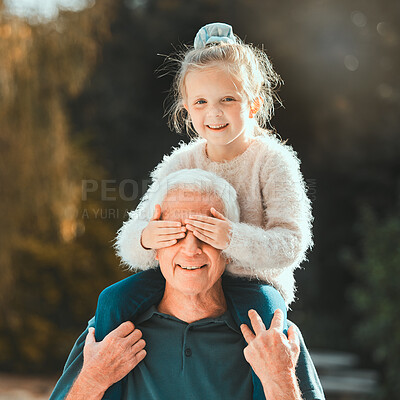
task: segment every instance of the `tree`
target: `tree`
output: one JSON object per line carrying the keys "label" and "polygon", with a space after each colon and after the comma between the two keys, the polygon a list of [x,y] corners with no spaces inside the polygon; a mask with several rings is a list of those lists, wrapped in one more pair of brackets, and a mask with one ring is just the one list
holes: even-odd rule
{"label": "tree", "polygon": [[110,244],[116,229],[108,220],[83,219],[81,213],[83,208],[99,207],[101,198],[93,196],[83,203],[81,189],[84,176],[100,180],[106,177],[105,171],[95,164],[82,144],[72,140],[68,102],[81,92],[99,56],[102,44],[109,36],[109,26],[113,18],[114,1],[104,1],[93,7],[79,13],[65,12],[55,21],[40,25],[31,25],[21,19],[0,14],[0,176],[3,214],[0,230],[0,350],[0,368],[38,371],[45,368],[54,369],[54,362],[59,366],[65,357],[65,337],[70,344],[94,309],[97,293],[111,281],[115,281],[122,274],[112,267],[116,262]]}
{"label": "tree", "polygon": [[355,334],[360,346],[381,369],[383,385],[381,395],[381,399],[392,399],[397,397],[400,390],[400,383],[398,377],[400,373],[400,322],[398,315],[398,311],[400,303],[400,249],[399,245],[400,233],[400,210],[383,219],[378,219],[368,208],[363,211],[363,216],[359,226],[362,239],[362,254],[360,258],[352,263],[357,280],[351,291],[351,297],[353,301],[354,309],[359,316],[359,320],[356,324]]}

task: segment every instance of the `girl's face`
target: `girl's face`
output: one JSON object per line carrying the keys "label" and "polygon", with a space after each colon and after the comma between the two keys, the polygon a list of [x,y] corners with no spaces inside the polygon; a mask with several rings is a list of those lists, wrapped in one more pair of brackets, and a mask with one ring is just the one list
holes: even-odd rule
{"label": "girl's face", "polygon": [[242,92],[241,85],[225,69],[215,67],[198,71],[189,71],[185,78],[185,88],[186,92],[185,107],[190,115],[193,125],[198,135],[207,140],[207,148],[208,152],[216,150],[220,154],[231,155],[235,156],[242,153],[248,147],[248,140],[254,127],[254,119],[250,117],[250,105],[246,96]]}

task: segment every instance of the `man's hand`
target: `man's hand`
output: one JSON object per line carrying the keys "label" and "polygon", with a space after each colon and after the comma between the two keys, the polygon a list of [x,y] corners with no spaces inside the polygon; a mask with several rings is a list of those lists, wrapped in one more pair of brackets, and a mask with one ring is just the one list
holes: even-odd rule
{"label": "man's hand", "polygon": [[226,249],[229,246],[231,237],[231,222],[222,214],[212,207],[210,210],[213,217],[201,215],[191,215],[185,222],[187,229],[193,232],[194,236],[217,249],[222,250]]}
{"label": "man's hand", "polygon": [[146,355],[144,348],[146,343],[142,338],[142,332],[134,327],[133,322],[127,321],[111,332],[100,342],[96,342],[94,332],[94,328],[90,328],[89,332],[86,338],[84,350],[84,360],[81,374],[89,384],[94,385],[100,388],[107,389],[113,384],[117,382],[127,375]]}
{"label": "man's hand", "polygon": [[283,333],[283,326],[284,316],[280,309],[276,310],[269,329],[267,330],[261,318],[255,310],[250,310],[248,314],[254,331],[254,334],[246,324],[242,324],[240,328],[245,339],[248,345],[244,350],[244,355],[246,360],[251,366],[262,383],[266,398],[275,400],[282,399],[301,399],[301,396],[296,377],[295,370],[300,351],[300,345],[299,338],[293,325],[288,329],[288,339]]}
{"label": "man's hand", "polygon": [[142,231],[141,242],[142,246],[147,249],[158,249],[168,247],[176,244],[178,239],[185,237],[186,228],[179,223],[181,222],[160,220],[161,214],[161,207],[158,203],[155,207],[155,211],[152,218],[146,228]]}

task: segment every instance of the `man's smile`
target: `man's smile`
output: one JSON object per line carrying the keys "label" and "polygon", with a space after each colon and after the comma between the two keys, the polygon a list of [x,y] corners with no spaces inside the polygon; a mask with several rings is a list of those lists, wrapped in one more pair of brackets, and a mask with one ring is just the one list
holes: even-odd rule
{"label": "man's smile", "polygon": [[208,266],[208,264],[198,265],[185,265],[177,264],[175,265],[181,268],[181,269],[188,270],[197,270]]}

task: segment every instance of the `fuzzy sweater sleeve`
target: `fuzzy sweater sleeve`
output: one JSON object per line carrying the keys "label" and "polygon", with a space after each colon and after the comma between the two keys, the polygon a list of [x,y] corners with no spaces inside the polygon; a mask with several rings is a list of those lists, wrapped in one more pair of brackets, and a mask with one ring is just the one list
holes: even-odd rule
{"label": "fuzzy sweater sleeve", "polygon": [[152,183],[143,197],[135,210],[129,213],[129,218],[118,231],[114,246],[117,256],[119,256],[122,264],[126,265],[130,269],[138,269],[145,270],[149,268],[153,268],[157,266],[157,262],[155,259],[155,250],[148,250],[142,247],[141,242],[141,235],[143,230],[147,225],[155,210],[150,210],[148,204],[148,195],[156,186],[158,181],[171,173],[184,168],[189,168],[188,163],[188,150],[192,145],[187,145],[181,142],[179,147],[174,149],[171,155],[165,155],[163,159],[152,172],[150,175]]}
{"label": "fuzzy sweater sleeve", "polygon": [[232,227],[232,234],[230,244],[224,252],[233,261],[231,265],[230,270],[241,275],[263,278],[273,282],[277,276],[282,274],[285,269],[295,269],[305,257],[306,250],[312,246],[312,239],[311,228],[312,218],[310,202],[306,194],[306,187],[300,169],[300,163],[294,151],[289,147],[280,145],[281,149],[267,159],[260,172],[261,194],[264,211],[264,226],[260,227],[243,223],[234,223]]}

